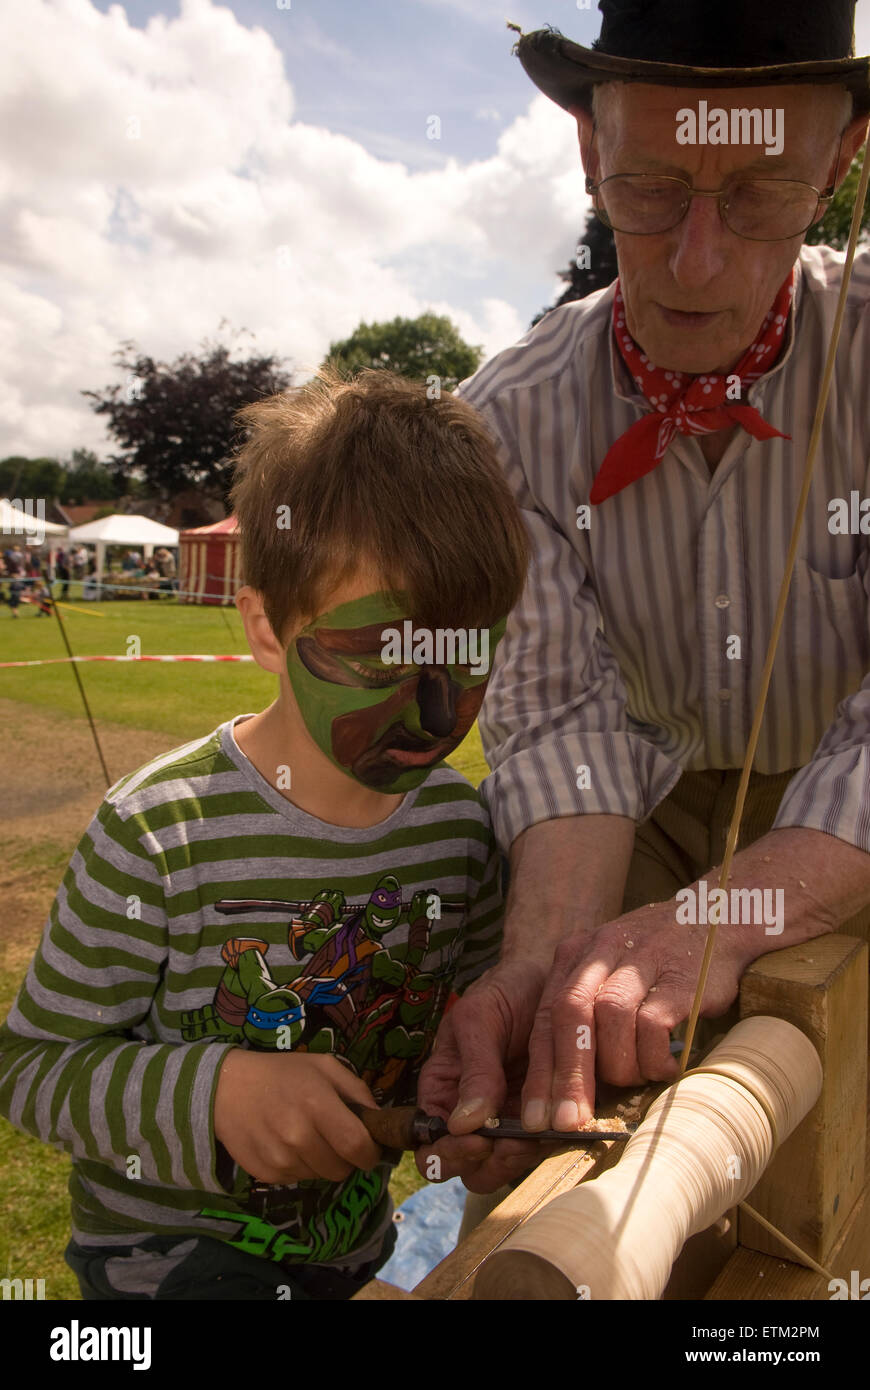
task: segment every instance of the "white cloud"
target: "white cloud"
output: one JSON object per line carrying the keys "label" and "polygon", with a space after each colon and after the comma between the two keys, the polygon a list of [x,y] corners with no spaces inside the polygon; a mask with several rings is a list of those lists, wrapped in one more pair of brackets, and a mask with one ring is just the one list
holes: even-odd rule
{"label": "white cloud", "polygon": [[[145,30],[133,29],[118,4],[103,15],[86,0],[31,0],[25,12],[6,6],[0,19],[0,163],[7,166],[0,229],[0,309],[6,326],[0,334],[0,456],[11,452],[66,454],[79,444],[108,450],[103,424],[79,393],[119,378],[111,353],[126,338],[165,360],[214,337],[220,319],[254,330],[257,350],[285,355],[304,375],[322,359],[331,341],[347,335],[361,321],[417,314],[433,306],[454,318],[466,338],[494,352],[520,335],[527,326],[514,307],[493,294],[493,285],[527,283],[530,264],[545,276],[567,261],[586,212],[572,122],[542,96],[502,134],[493,157],[462,166],[450,156],[442,167],[412,173],[402,161],[379,159],[349,137],[293,121],[293,92],[279,52],[265,31],[245,28],[230,11],[205,0],[182,0],[179,18],[154,17]],[[426,141],[423,131],[401,133],[405,141]]]}

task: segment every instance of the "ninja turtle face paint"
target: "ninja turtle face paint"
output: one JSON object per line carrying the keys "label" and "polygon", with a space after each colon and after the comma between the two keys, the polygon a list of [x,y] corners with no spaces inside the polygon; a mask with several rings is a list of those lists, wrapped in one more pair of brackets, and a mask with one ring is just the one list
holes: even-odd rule
{"label": "ninja turtle face paint", "polygon": [[456,644],[457,633],[414,633],[405,609],[388,593],[376,593],[338,606],[314,620],[291,642],[286,655],[290,683],[309,734],[335,766],[369,788],[386,793],[402,793],[421,784],[434,765],[449,755],[468,733],[481,706],[495,649],[505,631],[506,619],[463,642]]}

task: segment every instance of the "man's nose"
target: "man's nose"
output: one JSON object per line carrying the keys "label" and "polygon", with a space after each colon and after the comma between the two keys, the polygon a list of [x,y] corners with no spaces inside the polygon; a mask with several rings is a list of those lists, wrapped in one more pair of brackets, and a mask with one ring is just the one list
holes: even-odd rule
{"label": "man's nose", "polygon": [[438,738],[446,737],[454,728],[456,721],[456,697],[460,687],[453,681],[444,667],[424,667],[419,677],[416,696],[420,711],[420,723],[424,731]]}
{"label": "man's nose", "polygon": [[[672,234],[675,239],[669,260],[669,267],[676,283],[687,292],[696,292],[705,288],[721,275],[725,267],[724,243],[732,234],[722,220],[717,199],[710,197],[695,197],[691,201],[685,217]],[[701,305],[694,305],[694,309],[700,309]]]}

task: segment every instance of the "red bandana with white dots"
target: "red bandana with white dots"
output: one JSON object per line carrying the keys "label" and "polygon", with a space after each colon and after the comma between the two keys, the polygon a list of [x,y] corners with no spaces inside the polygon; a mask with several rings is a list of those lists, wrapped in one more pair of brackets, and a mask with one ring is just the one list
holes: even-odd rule
{"label": "red bandana with white dots", "polygon": [[[790,438],[766,422],[756,408],[744,403],[749,387],[772,367],[782,346],[789,311],[794,295],[794,272],[792,268],[763,324],[760,333],[729,374],[696,375],[657,369],[631,337],[626,326],[624,300],[617,280],[613,312],[613,330],[619,350],[636,385],[652,408],[612,445],[597,474],[590,495],[590,502],[597,505],[654,469],[662,459],[677,431],[685,435],[709,433],[739,424],[757,439]],[[737,393],[734,378],[739,377],[741,390]]]}

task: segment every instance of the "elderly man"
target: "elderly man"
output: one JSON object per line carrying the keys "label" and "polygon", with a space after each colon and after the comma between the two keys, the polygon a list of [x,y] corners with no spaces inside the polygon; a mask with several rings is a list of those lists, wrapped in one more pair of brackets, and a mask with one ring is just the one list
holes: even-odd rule
{"label": "elderly man", "polygon": [[[706,936],[708,890],[715,889],[773,620],[843,268],[843,255],[802,245],[863,143],[870,104],[869,60],[853,59],[853,5],[845,0],[737,0],[724,11],[702,0],[602,0],[604,26],[596,47],[587,50],[548,30],[523,36],[518,57],[539,87],[573,115],[595,211],[614,230],[620,276],[615,286],[553,312],[459,388],[489,422],[533,541],[535,562],[523,600],[509,621],[480,723],[492,774],[483,786],[511,872],[502,960],[448,1015],[420,1085],[422,1103],[451,1113],[451,1132],[460,1137],[520,1099],[526,1130],[577,1128],[593,1111],[595,1075],[620,1086],[675,1075],[671,1033],[690,1013]],[[821,446],[731,879],[701,1013],[717,1017],[733,1002],[742,972],[757,956],[836,929],[863,929],[870,919],[870,527],[870,497],[870,252],[856,258]],[[459,1171],[472,1191],[487,1192],[526,1167],[539,1146],[469,1138],[442,1140],[443,1173]]]}

